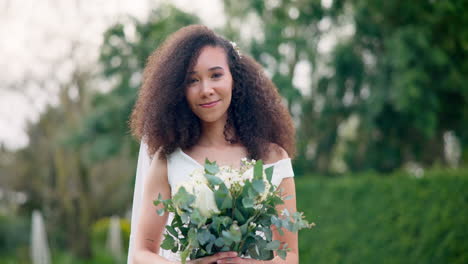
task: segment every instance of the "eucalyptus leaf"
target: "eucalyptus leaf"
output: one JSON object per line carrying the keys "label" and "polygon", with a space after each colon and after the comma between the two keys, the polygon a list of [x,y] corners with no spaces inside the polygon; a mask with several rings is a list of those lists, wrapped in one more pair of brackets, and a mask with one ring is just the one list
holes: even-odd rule
{"label": "eucalyptus leaf", "polygon": [[254,179],[252,182],[252,184],[254,188],[255,191],[260,194],[261,193],[263,193],[265,189],[265,185],[262,179]]}
{"label": "eucalyptus leaf", "polygon": [[161,244],[161,248],[168,250],[170,250],[175,246],[175,242],[174,238],[170,235],[165,233],[163,242]]}
{"label": "eucalyptus leaf", "polygon": [[216,162],[211,162],[207,159],[205,159],[205,164],[204,169],[205,167],[205,172],[209,174],[214,175],[219,172],[219,168]]}
{"label": "eucalyptus leaf", "polygon": [[278,256],[284,260],[285,260],[287,255],[287,251],[283,249],[279,250],[276,251],[276,252]]}
{"label": "eucalyptus leaf", "polygon": [[219,237],[215,240],[214,244],[218,247],[223,247],[225,244],[224,238],[223,237]]}
{"label": "eucalyptus leaf", "polygon": [[262,160],[259,160],[255,163],[254,168],[254,179],[261,179],[259,180],[263,179],[263,164]]}
{"label": "eucalyptus leaf", "polygon": [[206,250],[208,254],[211,254],[212,252],[213,247],[214,243],[215,242],[211,242],[207,244],[209,245],[206,246]]}
{"label": "eucalyptus leaf", "polygon": [[200,246],[199,245],[197,237],[197,230],[195,229],[190,229],[188,233],[188,241],[191,246],[196,248],[196,247]]}
{"label": "eucalyptus leaf", "polygon": [[166,229],[172,236],[177,237],[178,237],[178,233],[173,226],[167,225],[166,224]]}
{"label": "eucalyptus leaf", "polygon": [[271,242],[266,245],[265,249],[270,250],[277,250],[280,246],[280,242],[279,240],[275,240]]}
{"label": "eucalyptus leaf", "polygon": [[185,250],[181,252],[181,258],[182,264],[186,264],[187,257],[189,256],[190,252],[190,248],[186,248]]}
{"label": "eucalyptus leaf", "polygon": [[239,209],[235,208],[233,211],[234,218],[241,224],[243,224],[245,221],[245,219],[241,212],[240,213]]}
{"label": "eucalyptus leaf", "polygon": [[274,166],[271,166],[265,169],[265,171],[266,177],[269,183],[271,184],[273,172],[274,170]]}
{"label": "eucalyptus leaf", "polygon": [[200,227],[205,224],[205,223],[207,219],[206,217],[202,215],[198,209],[199,208],[194,208],[190,218],[191,222],[199,227]]}
{"label": "eucalyptus leaf", "polygon": [[230,195],[229,189],[226,187],[224,183],[220,185],[219,184],[219,189],[214,192],[215,200],[217,206],[220,210],[232,208],[232,199]]}
{"label": "eucalyptus leaf", "polygon": [[223,181],[218,177],[210,174],[206,174],[203,176],[205,176],[209,183],[213,186],[217,186],[223,183]]}
{"label": "eucalyptus leaf", "polygon": [[209,242],[211,233],[206,229],[201,229],[197,234],[197,238],[199,242],[202,246],[208,243]]}
{"label": "eucalyptus leaf", "polygon": [[242,200],[243,206],[247,208],[252,208],[254,205],[254,201],[253,199],[248,197],[244,197]]}
{"label": "eucalyptus leaf", "polygon": [[166,209],[162,208],[157,210],[157,214],[160,216],[163,216],[165,211],[165,210]]}

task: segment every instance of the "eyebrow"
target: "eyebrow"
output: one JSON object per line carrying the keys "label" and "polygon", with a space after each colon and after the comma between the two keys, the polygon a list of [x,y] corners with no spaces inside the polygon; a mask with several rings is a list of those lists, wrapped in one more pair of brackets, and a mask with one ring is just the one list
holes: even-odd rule
{"label": "eyebrow", "polygon": [[[210,68],[209,67],[208,71],[212,71],[221,69],[222,71],[223,69],[223,67],[219,66],[215,66]],[[198,72],[195,71],[192,71],[188,72],[188,74],[194,74]]]}

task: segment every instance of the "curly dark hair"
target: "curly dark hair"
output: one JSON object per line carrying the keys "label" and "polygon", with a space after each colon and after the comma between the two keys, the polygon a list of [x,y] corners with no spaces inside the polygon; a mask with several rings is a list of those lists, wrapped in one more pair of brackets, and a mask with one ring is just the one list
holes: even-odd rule
{"label": "curly dark hair", "polygon": [[280,96],[276,87],[266,75],[262,67],[252,58],[244,54],[240,55],[229,41],[218,35],[203,25],[191,25],[180,29],[168,37],[164,43],[149,56],[143,75],[143,82],[129,123],[133,135],[140,140],[144,139],[152,156],[160,148],[159,158],[163,159],[179,147],[183,149],[193,147],[198,141],[201,134],[201,121],[191,110],[186,100],[185,93],[188,80],[188,72],[193,68],[202,48],[206,46],[222,47],[227,55],[228,63],[233,80],[232,99],[228,111],[228,117],[224,134],[227,141],[240,143],[246,147],[250,157],[254,159],[265,159],[272,143],[285,149],[289,156],[293,157],[295,149],[294,136],[295,132],[291,116],[283,104]]}

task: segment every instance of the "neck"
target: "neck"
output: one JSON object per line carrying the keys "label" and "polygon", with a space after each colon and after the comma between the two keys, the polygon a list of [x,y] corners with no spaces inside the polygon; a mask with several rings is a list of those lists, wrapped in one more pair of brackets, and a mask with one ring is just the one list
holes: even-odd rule
{"label": "neck", "polygon": [[221,120],[219,120],[215,122],[202,122],[202,133],[198,144],[204,146],[211,146],[209,147],[218,146],[216,147],[230,145],[230,143],[225,139],[224,132],[224,128],[227,121],[227,116]]}

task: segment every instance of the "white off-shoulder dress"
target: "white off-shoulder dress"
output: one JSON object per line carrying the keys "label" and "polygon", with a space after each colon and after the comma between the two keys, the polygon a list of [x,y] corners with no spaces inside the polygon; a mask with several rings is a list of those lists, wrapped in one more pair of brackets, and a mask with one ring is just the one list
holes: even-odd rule
{"label": "white off-shoulder dress", "polygon": [[[205,167],[204,166],[185,153],[179,148],[168,156],[167,162],[168,180],[172,193],[175,193],[175,188],[179,183],[190,180],[190,174],[196,169]],[[264,168],[274,166],[272,181],[273,185],[278,186],[284,178],[294,177],[294,174],[290,158],[286,158],[271,164],[266,164]],[[174,261],[180,261],[180,255],[161,248],[159,254],[169,260]],[[172,212],[168,218],[167,224],[169,225],[172,221],[173,217]],[[132,229],[136,227],[132,220]],[[130,264],[130,256],[128,264]],[[131,248],[128,253],[130,254]]]}

